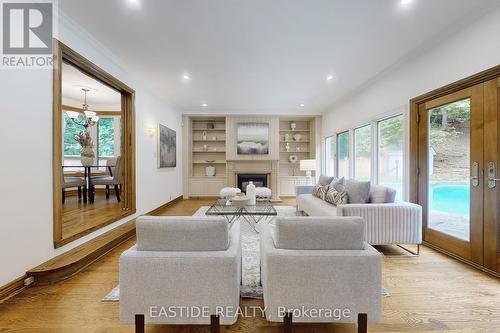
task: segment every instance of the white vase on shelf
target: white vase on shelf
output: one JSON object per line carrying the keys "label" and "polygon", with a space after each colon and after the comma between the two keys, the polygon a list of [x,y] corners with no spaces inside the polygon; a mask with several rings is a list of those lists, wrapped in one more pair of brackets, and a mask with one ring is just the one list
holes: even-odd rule
{"label": "white vase on shelf", "polygon": [[287,152],[291,151],[290,150],[290,144],[287,142],[285,146],[286,153]]}
{"label": "white vase on shelf", "polygon": [[216,174],[216,170],[214,166],[210,165],[208,167],[207,165],[205,172],[206,170],[206,176],[210,177],[214,177]]}
{"label": "white vase on shelf", "polygon": [[248,199],[248,205],[256,205],[256,188],[253,182],[249,182],[249,183],[246,188],[246,196]]}

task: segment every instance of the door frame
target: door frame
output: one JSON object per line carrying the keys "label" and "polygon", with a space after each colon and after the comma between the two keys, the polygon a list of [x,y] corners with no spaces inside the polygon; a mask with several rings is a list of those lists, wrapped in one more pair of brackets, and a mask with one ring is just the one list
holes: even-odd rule
{"label": "door frame", "polygon": [[[485,103],[485,109],[495,105],[500,111],[500,106],[498,99],[499,85],[493,83],[500,83],[500,65],[424,94],[410,100],[409,126],[410,142],[410,153],[409,170],[410,174],[409,185],[409,198],[411,202],[418,203],[424,193],[419,193],[419,174],[425,171],[427,167],[420,163],[422,151],[419,146],[420,136],[419,129],[420,113],[427,102],[474,87],[479,84],[485,84],[484,96],[489,102]],[[497,191],[492,191],[485,196],[484,207],[484,239],[483,249],[488,249],[491,251],[484,251],[483,256],[483,264],[478,264],[471,260],[458,255],[429,243],[424,236],[424,245],[428,246],[495,275],[499,276],[497,254],[492,251],[498,248],[498,238],[491,235],[497,235],[498,229],[498,219],[499,211],[495,203],[498,195]],[[489,134],[489,139],[494,140],[499,135],[500,127],[500,120],[498,116],[492,119],[485,116],[484,123],[485,132],[489,130],[495,135]],[[486,150],[493,150],[497,152],[495,157],[497,168],[497,177],[500,169],[498,158],[500,151],[490,146],[485,149],[485,159],[493,157],[487,155]],[[424,224],[428,220],[424,211],[423,218]],[[486,140],[485,145],[492,144],[492,140]],[[427,147],[423,148],[427,151]],[[500,184],[496,187],[499,188]]]}
{"label": "door frame", "polygon": [[[57,39],[53,39],[53,109],[52,113],[53,127],[53,158],[52,162],[53,172],[53,240],[54,248],[58,248],[112,223],[131,215],[135,214],[136,210],[135,136],[135,91],[131,88],[84,57]],[[121,129],[122,178],[123,182],[122,193],[122,209],[121,213],[109,218],[105,222],[87,229],[67,238],[63,238],[62,231],[62,195],[61,191],[62,181],[62,172],[61,174],[63,156],[62,145],[63,140],[62,135],[62,66],[63,62],[71,65],[87,75],[118,91],[121,95]]]}

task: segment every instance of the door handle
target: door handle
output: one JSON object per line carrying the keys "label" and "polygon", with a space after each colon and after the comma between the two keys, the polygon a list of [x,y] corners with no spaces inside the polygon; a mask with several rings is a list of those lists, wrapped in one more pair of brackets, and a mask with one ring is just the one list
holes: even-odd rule
{"label": "door handle", "polygon": [[479,166],[478,162],[473,162],[472,166],[471,175],[472,186],[476,187],[479,186]]}
{"label": "door handle", "polygon": [[495,163],[490,161],[489,163],[488,161],[488,188],[492,189],[496,187],[496,181],[500,181],[500,179],[498,178],[496,178],[496,172]]}

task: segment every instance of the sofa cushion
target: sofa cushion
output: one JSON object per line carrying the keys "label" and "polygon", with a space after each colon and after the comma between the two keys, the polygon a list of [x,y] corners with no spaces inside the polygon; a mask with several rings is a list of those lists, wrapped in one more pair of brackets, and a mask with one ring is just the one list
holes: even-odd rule
{"label": "sofa cushion", "polygon": [[345,189],[345,178],[343,177],[339,178],[332,178],[334,179],[330,182],[329,186],[334,188],[339,192],[344,191]]}
{"label": "sofa cushion", "polygon": [[345,187],[348,197],[348,203],[368,203],[369,199],[370,191],[370,181],[369,181],[346,180]]}
{"label": "sofa cushion", "polygon": [[320,185],[325,186],[330,184],[334,179],[334,177],[327,176],[323,174],[321,174],[318,181],[318,185]]}
{"label": "sofa cushion", "polygon": [[229,243],[229,226],[227,221],[221,217],[179,217],[157,216],[142,216],[137,219],[136,225],[137,241],[137,249],[140,251],[218,251],[227,250]]}
{"label": "sofa cushion", "polygon": [[297,197],[298,208],[310,216],[337,216],[337,207],[321,199],[316,197],[311,194],[303,194]]}
{"label": "sofa cushion", "polygon": [[326,193],[328,189],[329,185],[323,186],[319,184],[315,186],[314,186],[312,195],[322,200],[325,200]]}
{"label": "sofa cushion", "polygon": [[361,217],[276,217],[274,239],[276,248],[284,249],[307,250],[359,250],[364,249],[364,237],[365,223]]}
{"label": "sofa cushion", "polygon": [[372,203],[394,203],[396,194],[396,190],[393,189],[385,186],[377,185],[372,185],[370,189],[370,197],[369,202]]}
{"label": "sofa cushion", "polygon": [[335,187],[331,186],[329,186],[327,191],[324,200],[329,203],[336,206],[342,204],[346,204],[348,199],[345,190],[337,191]]}

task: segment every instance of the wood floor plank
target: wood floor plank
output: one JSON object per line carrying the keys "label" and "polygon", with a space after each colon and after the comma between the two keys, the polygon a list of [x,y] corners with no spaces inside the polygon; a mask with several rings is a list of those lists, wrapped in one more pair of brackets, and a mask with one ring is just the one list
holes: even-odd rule
{"label": "wood floor plank", "polygon": [[[383,319],[381,323],[369,326],[369,332],[412,333],[435,333],[439,332],[454,333],[500,333],[500,281],[495,278],[423,246],[420,257],[403,256],[399,257],[383,256],[383,284],[392,296],[383,299]],[[72,278],[54,285],[36,286],[28,288],[18,295],[0,304],[0,332],[67,333],[97,332],[108,333],[134,333],[133,325],[122,325],[119,320],[119,303],[101,303],[102,298],[118,283],[118,262],[120,254],[135,243],[132,239],[122,244],[102,258]],[[220,332],[282,333],[281,325],[270,323],[261,317],[253,318],[240,318],[236,324],[222,328]],[[296,324],[294,328],[294,333],[355,333],[354,325],[338,324],[304,325]],[[201,206],[210,205],[211,199],[182,200],[163,211],[161,215],[191,215]],[[187,333],[210,332],[208,326],[147,326],[147,333]],[[242,307],[263,306],[263,301],[243,299],[241,303]],[[290,205],[294,202],[287,200],[281,204]]]}

